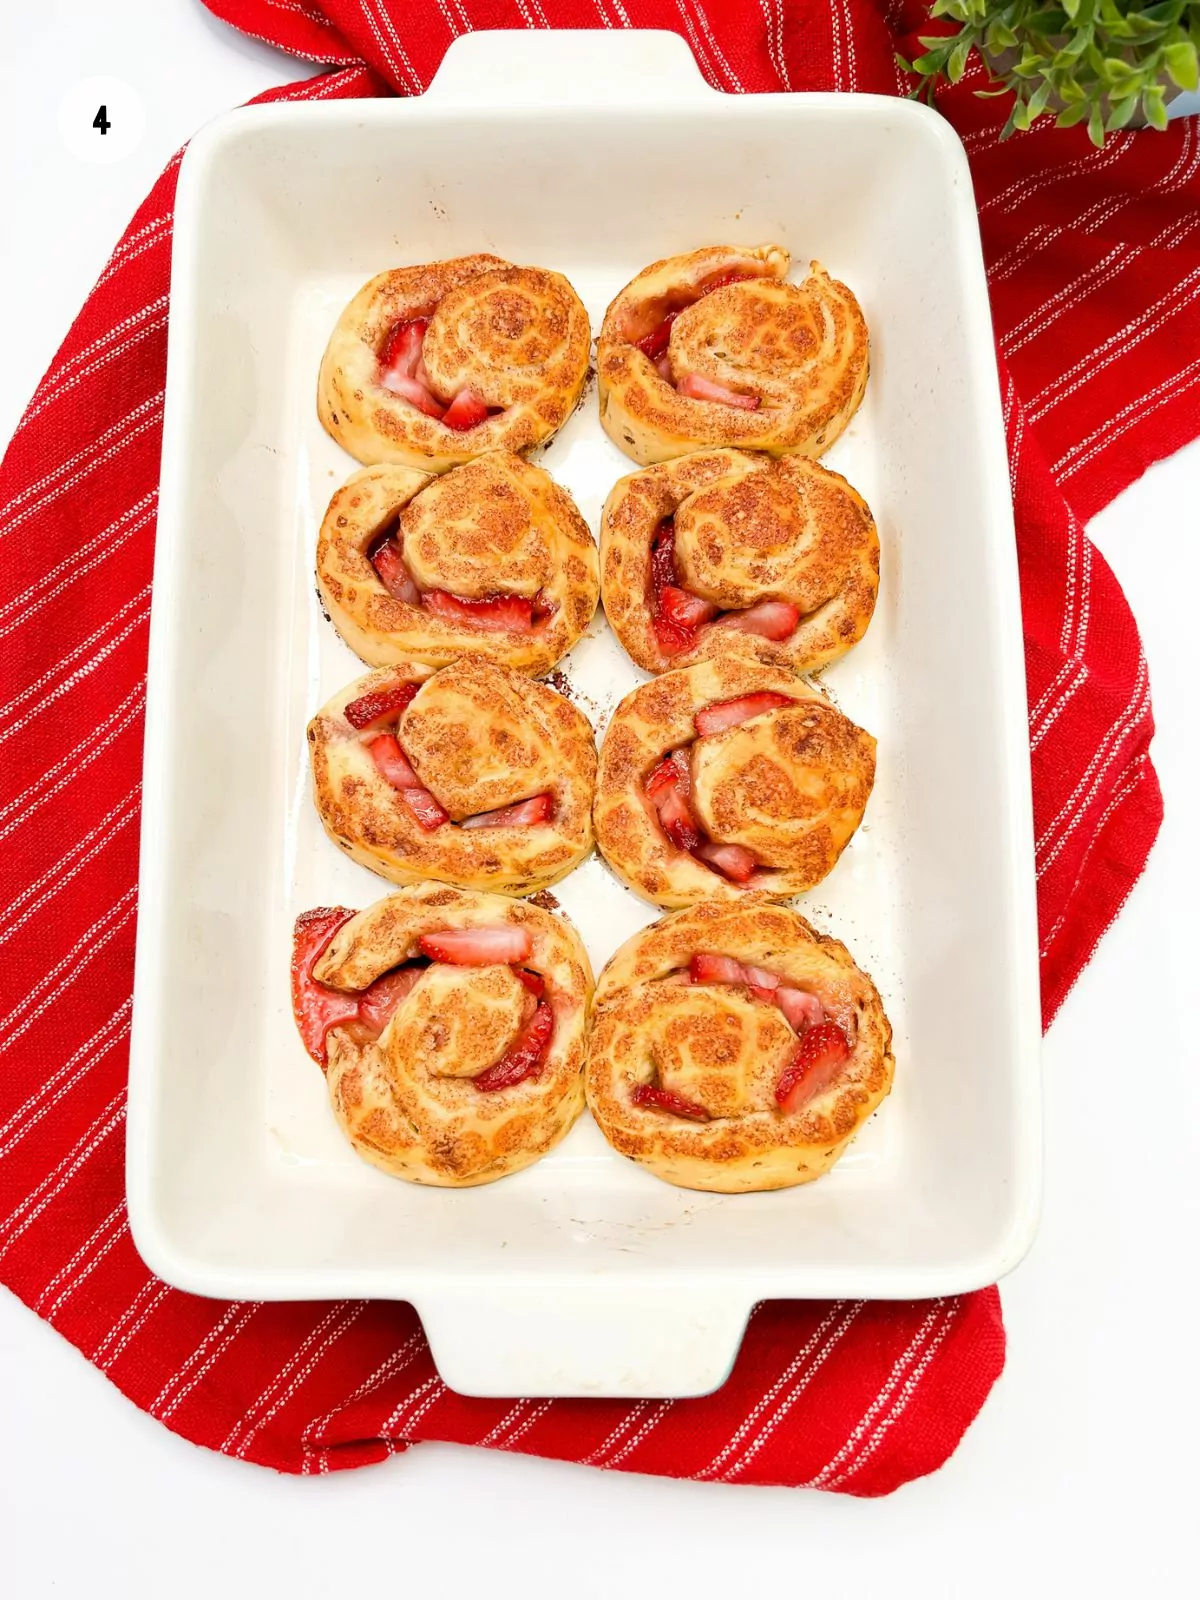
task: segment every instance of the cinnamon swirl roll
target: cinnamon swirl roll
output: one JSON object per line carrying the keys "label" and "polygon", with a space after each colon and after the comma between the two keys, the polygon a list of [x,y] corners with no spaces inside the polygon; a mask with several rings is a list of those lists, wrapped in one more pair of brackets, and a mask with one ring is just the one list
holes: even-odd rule
{"label": "cinnamon swirl roll", "polygon": [[392,1175],[428,1185],[463,1187],[487,1183],[532,1164],[557,1143],[574,1123],[584,1104],[582,1078],[592,974],[580,937],[566,919],[522,902],[427,883],[390,896],[357,913],[343,908],[319,908],[297,918],[291,971],[293,1012],[307,1051],[326,1072],[330,1103],[339,1125],[360,1156]]}
{"label": "cinnamon swirl roll", "polygon": [[465,658],[439,671],[414,662],[367,674],[335,695],[309,723],[308,738],[317,810],[330,837],[353,859],[393,882],[405,884],[429,879],[523,896],[565,877],[590,850],[596,755],[591,726],[579,710],[549,686],[482,661]]}
{"label": "cinnamon swirl roll", "polygon": [[597,552],[589,529],[570,496],[541,469],[508,452],[498,450],[436,478],[408,467],[374,466],[357,472],[332,497],[317,540],[317,580],[328,614],[346,643],[369,665],[380,666],[415,660],[442,666],[468,653],[532,674],[544,674],[570,649],[590,623],[598,600]]}
{"label": "cinnamon swirl roll", "polygon": [[594,816],[597,845],[610,866],[636,892],[657,905],[679,907],[707,900],[733,900],[749,893],[782,900],[811,888],[828,874],[861,821],[874,779],[875,740],[836,709],[822,693],[781,667],[760,661],[746,644],[639,686],[620,702],[605,733],[599,759]]}
{"label": "cinnamon swirl roll", "polygon": [[640,464],[649,465],[707,446],[731,446],[782,454],[820,455],[841,434],[861,401],[868,375],[868,332],[854,293],[813,261],[809,275],[799,286],[785,281],[791,256],[773,243],[755,247],[713,246],[657,262],[637,275],[613,301],[605,314],[598,342],[597,369],[601,423],[615,444]]}
{"label": "cinnamon swirl roll", "polygon": [[614,955],[600,976],[594,1000],[586,1080],[587,1104],[612,1147],[667,1181],[687,1188],[732,1193],[785,1188],[814,1180],[829,1170],[892,1087],[891,1029],[880,995],[841,942],[818,933],[794,911],[753,898],[735,906],[707,904],[672,914],[634,936]]}
{"label": "cinnamon swirl roll", "polygon": [[809,671],[838,657],[860,639],[871,620],[879,583],[879,541],[869,507],[845,479],[804,456],[775,460],[731,450],[692,453],[627,476],[616,484],[605,506],[601,530],[602,595],[607,618],[636,664],[654,673],[693,662],[726,647],[731,637],[749,635],[765,641],[762,652],[798,671]]}
{"label": "cinnamon swirl roll", "polygon": [[580,396],[588,369],[590,330],[585,308],[564,276],[537,268],[516,266],[490,254],[381,272],[367,283],[341,313],[323,357],[318,384],[318,415],[327,432],[361,463],[402,463],[438,473],[495,448],[521,452],[550,438],[571,413]]}

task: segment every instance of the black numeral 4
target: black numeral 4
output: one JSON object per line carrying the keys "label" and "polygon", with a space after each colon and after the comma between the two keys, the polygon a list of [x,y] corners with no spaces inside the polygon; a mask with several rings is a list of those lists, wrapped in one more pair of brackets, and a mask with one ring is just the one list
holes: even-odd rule
{"label": "black numeral 4", "polygon": [[99,108],[93,121],[92,126],[100,131],[101,135],[106,135],[109,130],[111,123],[107,115],[107,110],[106,105],[102,104]]}

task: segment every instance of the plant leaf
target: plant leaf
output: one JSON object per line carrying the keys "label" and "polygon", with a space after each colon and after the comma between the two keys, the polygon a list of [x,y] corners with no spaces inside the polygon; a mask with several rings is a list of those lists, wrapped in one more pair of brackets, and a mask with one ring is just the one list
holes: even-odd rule
{"label": "plant leaf", "polygon": [[1048,104],[1053,87],[1049,80],[1043,80],[1030,98],[1028,108],[1031,121],[1044,112]]}
{"label": "plant leaf", "polygon": [[1161,86],[1156,86],[1143,91],[1142,106],[1147,122],[1153,127],[1161,131],[1165,130],[1169,124]]}
{"label": "plant leaf", "polygon": [[1126,126],[1137,107],[1139,98],[1138,94],[1132,94],[1112,105],[1106,123],[1106,130],[1111,131],[1116,131]]}
{"label": "plant leaf", "polygon": [[1100,104],[1096,102],[1092,107],[1088,119],[1088,135],[1094,146],[1102,147],[1104,142],[1104,120]]}
{"label": "plant leaf", "polygon": [[1163,48],[1162,55],[1166,69],[1173,83],[1182,90],[1188,91],[1195,90],[1200,82],[1200,63],[1198,59],[1196,44],[1189,39],[1166,44]]}
{"label": "plant leaf", "polygon": [[1083,121],[1089,114],[1089,107],[1085,100],[1081,99],[1077,102],[1069,106],[1060,113],[1056,119],[1056,127],[1061,128],[1071,127]]}
{"label": "plant leaf", "polygon": [[947,75],[951,83],[956,83],[960,81],[964,73],[968,56],[972,48],[973,41],[969,35],[960,38],[949,58],[947,69]]}

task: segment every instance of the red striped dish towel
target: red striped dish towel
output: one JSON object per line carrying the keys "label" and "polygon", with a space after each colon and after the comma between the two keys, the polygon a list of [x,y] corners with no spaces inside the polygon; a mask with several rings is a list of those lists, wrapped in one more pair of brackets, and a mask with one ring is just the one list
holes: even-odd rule
{"label": "red striped dish towel", "polygon": [[[777,1303],[758,1308],[730,1381],[713,1397],[678,1402],[468,1401],[439,1382],[415,1314],[396,1303],[224,1304],[177,1293],[150,1276],[131,1245],[123,1195],[123,1125],[134,933],[144,666],[156,503],[176,157],[132,222],[32,400],[0,468],[0,746],[0,858],[5,984],[0,1045],[0,1277],[143,1408],[195,1442],[284,1470],[311,1472],[370,1463],[429,1437],[638,1471],[880,1494],[943,1463],[1002,1369],[1004,1341],[997,1290],[915,1304]],[[1041,127],[998,145],[1002,105],[972,97],[979,69],[940,101],[970,152],[992,286],[1021,560],[1036,818],[1044,1014],[1047,1024],[1141,870],[1161,819],[1145,666],[1135,625],[1112,575],[1084,536],[1083,521],[1147,466],[1200,431],[1200,134],[1188,121],[1163,134],[1123,131],[1096,153],[1081,131]],[[330,70],[281,93],[299,99],[421,92],[453,36],[471,27],[669,27],[684,35],[709,82],[730,93],[826,88],[903,93],[893,54],[920,18],[900,0],[443,0],[417,9],[397,0],[208,0],[228,22]]]}

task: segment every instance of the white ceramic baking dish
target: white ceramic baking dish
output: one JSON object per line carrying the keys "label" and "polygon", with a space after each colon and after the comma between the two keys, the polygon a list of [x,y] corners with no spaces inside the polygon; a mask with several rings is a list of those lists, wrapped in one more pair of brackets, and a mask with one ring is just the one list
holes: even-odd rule
{"label": "white ceramic baking dish", "polygon": [[[1013,526],[988,304],[968,168],[955,134],[930,110],[889,98],[815,95],[728,97],[710,90],[673,34],[468,34],[421,99],[263,106],[222,117],[195,138],[182,165],[176,213],[169,365],[150,660],[139,930],[128,1128],[128,1200],[137,1247],[163,1279],[198,1294],[264,1299],[386,1296],[415,1302],[446,1383],[474,1394],[688,1395],[712,1389],[727,1373],[754,1302],[769,1297],[922,1297],[979,1287],[1014,1266],[1033,1236],[1039,1184],[1039,1013],[1025,694]],[[896,1028],[896,1089],[832,1175],[807,1189],[735,1198],[675,1190],[614,1155],[587,1116],[548,1159],[498,1185],[458,1193],[415,1188],[365,1166],[342,1139],[289,1016],[288,966],[293,915],[317,903],[368,904],[389,888],[327,843],[310,802],[304,731],[308,714],[362,668],[320,614],[312,582],[316,529],[330,493],[355,465],[318,427],[313,396],[320,352],[344,300],[378,269],[480,250],[565,271],[598,324],[607,300],[649,260],[720,240],[784,242],[801,268],[814,255],[856,289],[872,330],[873,371],[864,407],[829,457],[874,506],[884,547],[880,606],[866,640],[825,677],[840,705],[879,737],[879,775],[865,823],[834,873],[800,908],[846,941],[880,987]],[[654,915],[593,858],[554,891],[600,966],[620,942]],[[595,529],[606,491],[632,465],[602,436],[593,395],[540,460],[574,495]],[[599,618],[566,667],[599,732],[615,700],[640,678]]]}

